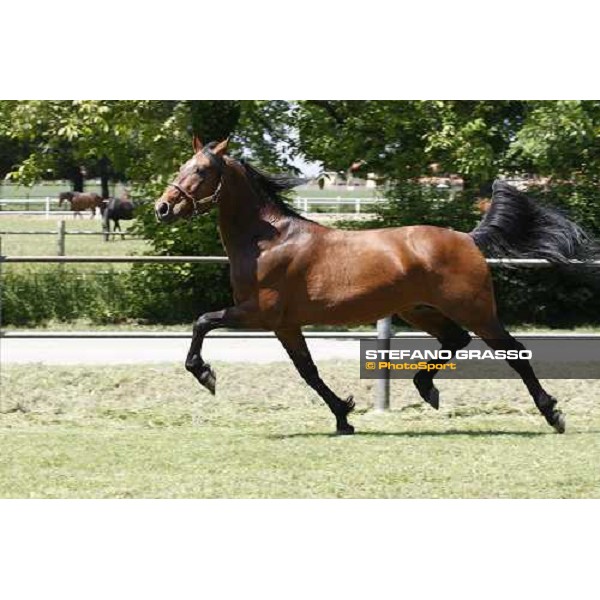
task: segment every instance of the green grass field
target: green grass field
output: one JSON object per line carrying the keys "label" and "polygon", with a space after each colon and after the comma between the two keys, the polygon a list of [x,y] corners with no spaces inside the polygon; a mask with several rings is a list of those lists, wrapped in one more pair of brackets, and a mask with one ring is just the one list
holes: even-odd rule
{"label": "green grass field", "polygon": [[[49,197],[56,198],[62,192],[71,190],[71,181],[50,181],[41,183],[31,186],[18,185],[11,181],[4,180],[0,180],[0,199],[4,199],[8,198],[15,199],[27,198],[36,199]],[[86,180],[85,191],[92,192],[101,193],[101,186],[99,181],[91,180]],[[122,184],[110,184],[109,189],[112,196],[118,195],[123,192],[123,188]]]}
{"label": "green grass field", "polygon": [[[65,235],[65,255],[88,255],[107,256],[129,254],[140,254],[150,247],[145,240],[127,238],[123,239],[119,236],[106,242],[102,235]],[[88,214],[84,218],[62,217],[45,218],[22,216],[0,216],[0,232],[39,231],[57,232],[59,221],[64,219],[66,231],[89,231],[102,232],[102,224],[100,218],[90,219]],[[30,235],[0,234],[2,241],[2,254],[7,255],[24,256],[22,255],[39,255],[50,256],[57,255],[58,235]],[[122,222],[121,227],[125,233],[130,226],[131,222]]]}
{"label": "green grass field", "polygon": [[210,498],[438,498],[600,498],[600,408],[597,401],[599,381],[549,381],[546,387],[560,399],[569,426],[566,435],[555,435],[537,413],[519,381],[441,381],[442,407],[437,413],[421,402],[409,382],[393,382],[393,411],[380,415],[372,412],[373,382],[358,380],[358,364],[326,362],[320,365],[323,377],[339,394],[355,393],[358,408],[352,419],[358,434],[351,437],[334,437],[332,416],[289,365],[215,365],[219,378],[218,395],[214,398],[199,387],[180,365],[96,368],[75,367],[3,366],[0,411],[0,497],[72,498],[181,497]]}

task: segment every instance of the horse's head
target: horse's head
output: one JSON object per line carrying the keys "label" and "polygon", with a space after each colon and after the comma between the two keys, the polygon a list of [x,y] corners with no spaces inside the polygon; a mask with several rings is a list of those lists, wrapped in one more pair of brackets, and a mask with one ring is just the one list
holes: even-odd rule
{"label": "horse's head", "polygon": [[170,222],[180,218],[185,218],[206,213],[217,203],[220,190],[224,165],[224,157],[228,144],[228,140],[203,146],[198,137],[194,137],[193,144],[194,156],[182,166],[174,182],[170,183],[160,198],[155,204],[155,213],[158,220],[162,222]]}

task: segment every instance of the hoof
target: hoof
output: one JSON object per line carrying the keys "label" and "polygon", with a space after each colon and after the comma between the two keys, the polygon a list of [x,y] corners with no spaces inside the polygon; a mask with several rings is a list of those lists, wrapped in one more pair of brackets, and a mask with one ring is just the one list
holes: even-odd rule
{"label": "hoof", "polygon": [[418,390],[423,400],[437,410],[439,409],[439,390],[435,386],[431,386],[431,387],[427,389],[423,389],[418,386]]}
{"label": "hoof", "polygon": [[347,423],[341,427],[339,424],[336,430],[336,435],[353,435],[355,431],[354,427]]}
{"label": "hoof", "polygon": [[205,364],[201,372],[197,377],[198,381],[214,396],[216,392],[216,374],[212,369],[209,364]]}
{"label": "hoof", "polygon": [[547,422],[557,433],[561,434],[565,432],[566,428],[566,421],[562,412],[556,408],[557,400],[552,396],[546,395],[545,401],[541,408],[543,414]]}
{"label": "hoof", "polygon": [[561,434],[565,433],[566,429],[566,421],[564,415],[558,410],[553,416],[552,422],[550,423],[551,425],[557,433]]}

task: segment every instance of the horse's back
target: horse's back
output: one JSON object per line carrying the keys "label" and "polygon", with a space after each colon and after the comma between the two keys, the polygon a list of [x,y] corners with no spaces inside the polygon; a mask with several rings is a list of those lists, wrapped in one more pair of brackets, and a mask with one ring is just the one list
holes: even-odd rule
{"label": "horse's back", "polygon": [[116,222],[120,220],[130,220],[134,218],[135,206],[131,201],[117,198],[110,198],[106,201],[106,204],[103,210],[103,215],[106,222],[110,219]]}
{"label": "horse's back", "polygon": [[329,228],[322,237],[322,241],[315,240],[314,248],[309,250],[311,260],[317,254],[324,260],[334,263],[341,260],[350,260],[359,270],[380,271],[390,269],[395,273],[418,269],[432,270],[445,263],[454,261],[462,255],[468,255],[470,259],[476,256],[482,258],[481,254],[468,234],[441,227],[421,225],[350,231]]}

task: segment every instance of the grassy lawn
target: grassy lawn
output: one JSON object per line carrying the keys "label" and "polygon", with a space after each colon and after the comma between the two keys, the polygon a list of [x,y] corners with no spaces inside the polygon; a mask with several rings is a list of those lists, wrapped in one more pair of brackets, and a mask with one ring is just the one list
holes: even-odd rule
{"label": "grassy lawn", "polygon": [[[80,256],[85,255],[108,256],[134,254],[140,254],[150,247],[145,240],[128,238],[122,239],[118,236],[106,243],[102,235],[66,235],[65,244],[65,251],[66,255]],[[4,232],[23,231],[49,231],[56,232],[59,221],[64,219],[67,231],[102,231],[102,223],[100,218],[90,219],[88,214],[83,219],[69,217],[61,219],[54,217],[48,219],[35,217],[21,216],[0,216],[0,231]],[[57,235],[9,235],[0,235],[2,239],[2,254],[19,256],[34,255],[53,256],[57,255]],[[122,231],[127,230],[132,222],[121,222]]]}
{"label": "grassy lawn", "polygon": [[[62,192],[71,190],[71,182],[67,181],[58,181],[41,183],[31,186],[18,185],[11,181],[0,180],[0,198],[23,199],[21,198],[41,199],[50,198],[57,199],[59,194]],[[101,193],[101,184],[92,180],[86,180],[85,192],[92,192]],[[111,196],[118,196],[123,193],[123,184],[111,184],[109,187]]]}
{"label": "grassy lawn", "polygon": [[393,382],[393,410],[384,415],[372,412],[373,382],[359,380],[355,362],[321,364],[322,377],[340,394],[355,393],[358,408],[352,419],[358,433],[352,437],[332,436],[333,418],[288,364],[239,366],[216,363],[219,380],[217,397],[210,397],[179,365],[97,368],[71,367],[3,366],[0,408],[0,497],[157,497],[271,497],[330,498],[525,497],[600,497],[600,408],[596,400],[600,387],[599,381],[549,381],[546,388],[560,399],[569,426],[566,435],[555,435],[536,412],[520,381],[441,381],[442,407],[437,413],[420,402],[410,382]]}

